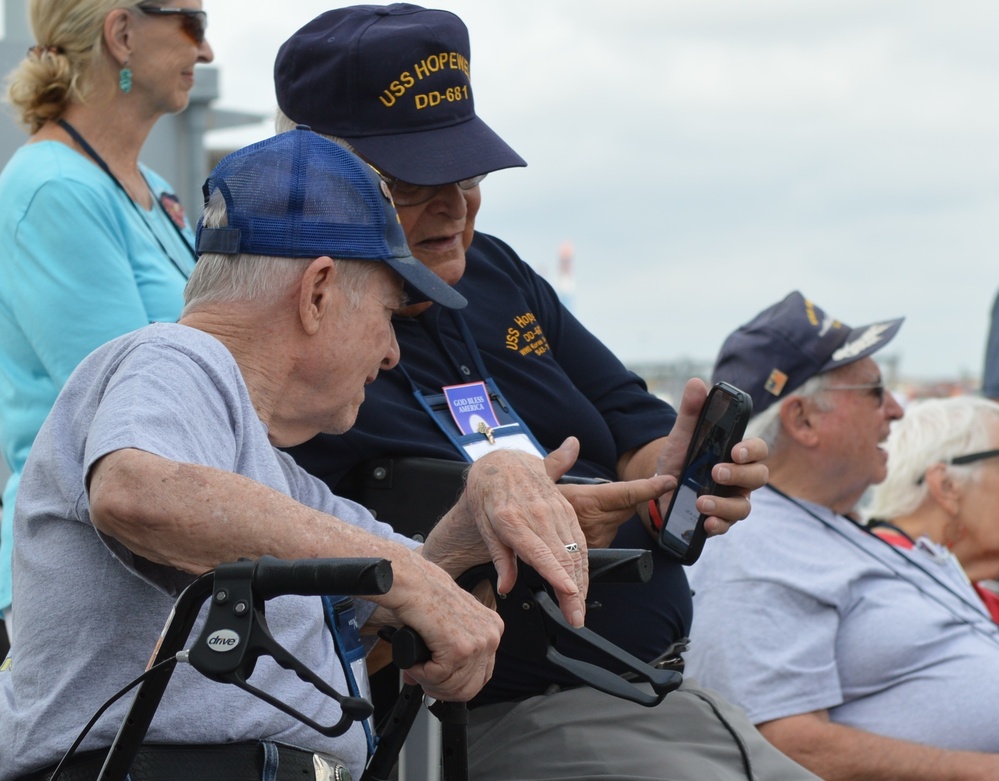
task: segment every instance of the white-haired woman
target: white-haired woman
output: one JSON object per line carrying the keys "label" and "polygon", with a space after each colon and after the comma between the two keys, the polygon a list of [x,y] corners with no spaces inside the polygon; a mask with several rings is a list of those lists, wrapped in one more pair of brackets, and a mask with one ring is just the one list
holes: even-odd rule
{"label": "white-haired woman", "polygon": [[10,619],[12,524],[16,487],[33,439],[66,379],[82,358],[108,340],[154,321],[174,321],[180,315],[184,285],[194,266],[193,238],[179,201],[166,181],[139,163],[139,152],[155,123],[162,115],[186,108],[197,62],[211,62],[213,52],[204,38],[206,19],[200,0],[30,0],[29,12],[36,43],[8,78],[8,99],[31,136],[0,173],[0,279],[0,444],[12,474],[3,494],[3,527],[0,539],[0,610]]}
{"label": "white-haired woman", "polygon": [[971,395],[914,402],[907,407],[905,417],[894,423],[886,445],[888,453],[888,478],[874,489],[867,512],[873,532],[892,544],[908,548],[928,542],[952,553],[961,564],[995,620],[999,622],[999,596],[979,582],[999,579],[999,403]]}

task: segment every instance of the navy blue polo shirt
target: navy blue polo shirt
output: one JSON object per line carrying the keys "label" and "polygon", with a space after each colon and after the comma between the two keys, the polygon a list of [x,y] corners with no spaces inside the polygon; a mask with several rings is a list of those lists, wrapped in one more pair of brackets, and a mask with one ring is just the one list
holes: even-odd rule
{"label": "navy blue polo shirt", "polygon": [[[669,433],[677,415],[671,406],[660,400],[561,304],[554,290],[499,239],[477,232],[466,256],[466,272],[455,286],[469,301],[469,307],[458,314],[435,305],[417,317],[394,319],[406,375],[398,367],[382,374],[369,386],[355,426],[343,436],[322,435],[290,451],[301,465],[333,487],[356,465],[371,458],[418,456],[462,461],[456,448],[414,398],[410,378],[426,396],[440,393],[442,386],[481,380],[455,318],[464,317],[489,375],[538,440],[548,451],[556,448],[571,434],[580,440],[580,457],[571,474],[617,480],[616,465],[621,455]],[[588,611],[587,626],[646,661],[658,656],[671,642],[687,634],[691,617],[690,591],[682,567],[660,552],[636,516],[620,528],[613,547],[652,549],[655,561],[652,583],[641,585],[593,585],[589,596],[603,607]],[[515,699],[543,692],[551,683],[570,684],[574,680],[545,665],[529,665],[503,652],[502,643],[494,676],[475,704]]]}

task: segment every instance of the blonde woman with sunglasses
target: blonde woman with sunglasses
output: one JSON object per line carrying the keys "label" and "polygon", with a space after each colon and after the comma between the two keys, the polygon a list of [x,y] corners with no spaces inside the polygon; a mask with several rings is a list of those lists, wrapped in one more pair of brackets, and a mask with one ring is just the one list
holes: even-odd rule
{"label": "blonde woman with sunglasses", "polygon": [[36,43],[8,78],[8,99],[30,136],[0,173],[0,279],[0,445],[12,475],[3,492],[3,525],[0,540],[0,603],[13,641],[11,578],[12,526],[16,490],[32,441],[69,374],[88,353],[114,337],[156,321],[175,321],[181,312],[183,288],[194,266],[193,236],[180,203],[167,181],[139,163],[141,148],[159,117],[186,108],[197,64],[211,62],[214,54],[205,39],[206,15],[199,0],[29,0],[29,15]]}

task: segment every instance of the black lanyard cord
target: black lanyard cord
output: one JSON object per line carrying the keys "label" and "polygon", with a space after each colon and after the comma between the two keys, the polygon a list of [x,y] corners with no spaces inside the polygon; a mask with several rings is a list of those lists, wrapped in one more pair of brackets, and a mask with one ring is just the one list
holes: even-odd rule
{"label": "black lanyard cord", "polygon": [[904,530],[892,523],[881,519],[870,519],[866,526],[861,526],[861,528],[867,531],[870,531],[881,539],[885,539],[872,530],[876,529],[885,529],[896,534],[908,541],[912,547],[916,546],[917,541]]}
{"label": "black lanyard cord", "polygon": [[[926,597],[938,604],[955,619],[964,624],[994,644],[999,646],[999,639],[993,634],[987,633],[977,625],[958,613],[941,598],[929,592],[916,582],[865,547],[836,526],[813,511],[801,502],[768,483],[767,488],[797,507],[856,548],[885,567],[903,581],[909,584]],[[907,564],[919,570],[958,601],[984,617],[984,605],[969,601],[913,558],[908,557],[897,547],[847,516],[838,515],[859,531],[876,540]]]}
{"label": "black lanyard cord", "polygon": [[[465,374],[461,370],[460,363],[450,352],[445,343],[438,324],[430,321],[431,315],[436,322],[443,312],[437,307],[417,316],[417,320],[443,356],[448,359],[459,374]],[[489,380],[490,376],[486,368],[480,352],[468,326],[460,314],[452,310],[446,312],[452,319],[459,331],[463,342],[479,375],[479,379],[485,381]],[[404,365],[405,354],[396,367],[405,377],[410,384],[414,392],[423,392],[406,369]],[[458,380],[466,382],[471,381],[469,377],[465,376]],[[499,398],[500,402],[506,410],[506,403]]]}
{"label": "black lanyard cord", "polygon": [[[145,218],[140,208],[119,179],[115,176],[106,162],[73,126],[64,119],[60,118],[56,121],[98,165],[124,194],[148,229],[165,257],[178,269],[185,279],[189,277],[189,272],[182,267],[170,254],[152,226]],[[167,212],[161,201],[154,195],[153,200],[167,218],[167,222],[171,225],[181,239],[182,243],[189,251],[193,260],[197,262],[197,253],[174,220]]]}

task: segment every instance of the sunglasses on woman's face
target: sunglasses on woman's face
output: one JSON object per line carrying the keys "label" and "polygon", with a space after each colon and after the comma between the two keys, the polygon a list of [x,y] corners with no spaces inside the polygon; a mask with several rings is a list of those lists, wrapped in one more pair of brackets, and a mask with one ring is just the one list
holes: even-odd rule
{"label": "sunglasses on woman's face", "polygon": [[[999,456],[999,449],[990,449],[992,450],[981,451],[954,457],[944,462],[951,465],[965,465],[992,458]],[[917,480],[916,484],[920,485],[924,482],[925,474]]]}
{"label": "sunglasses on woman's face", "polygon": [[173,7],[165,7],[150,5],[139,5],[136,9],[144,14],[152,16],[176,16],[180,18],[182,31],[193,43],[199,46],[204,42],[207,25],[207,15],[205,11],[196,9]]}

